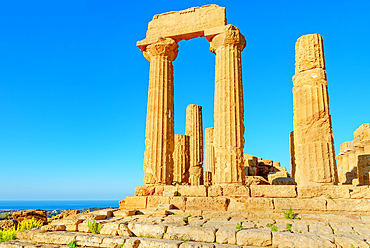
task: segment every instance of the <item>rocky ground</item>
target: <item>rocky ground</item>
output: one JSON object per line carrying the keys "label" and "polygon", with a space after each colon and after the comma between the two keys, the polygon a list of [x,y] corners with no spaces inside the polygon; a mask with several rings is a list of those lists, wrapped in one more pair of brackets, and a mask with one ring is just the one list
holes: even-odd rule
{"label": "rocky ground", "polygon": [[[49,225],[34,230],[19,232],[17,236],[19,240],[0,243],[0,248],[65,247],[72,241],[76,241],[77,246],[94,247],[137,247],[141,248],[148,247],[163,247],[186,248],[209,247],[215,248],[268,247],[341,247],[345,248],[360,247],[370,247],[370,217],[366,216],[323,214],[303,214],[295,215],[296,219],[286,219],[284,213],[260,212],[249,213],[245,212],[193,211],[185,211],[180,214],[170,214],[165,210],[147,210],[146,211],[107,209],[84,214],[70,215],[62,219],[55,220]],[[95,221],[101,225],[99,234],[94,234],[89,231],[88,223]]]}

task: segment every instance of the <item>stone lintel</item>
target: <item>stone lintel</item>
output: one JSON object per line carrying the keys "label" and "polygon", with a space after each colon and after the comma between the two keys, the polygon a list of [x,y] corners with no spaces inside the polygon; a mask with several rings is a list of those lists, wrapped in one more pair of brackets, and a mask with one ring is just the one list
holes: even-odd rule
{"label": "stone lintel", "polygon": [[[222,25],[224,26],[220,26],[204,30],[191,32],[185,34],[181,33],[178,34],[164,35],[160,37],[166,38],[170,38],[174,39],[177,43],[182,40],[188,40],[199,37],[205,37],[209,42],[213,39],[212,38],[219,34],[224,33],[224,27],[226,26]],[[137,41],[136,46],[142,51],[144,51],[147,46],[154,43],[158,41],[159,37],[150,37],[139,41]]]}
{"label": "stone lintel", "polygon": [[173,11],[153,16],[153,20],[148,23],[148,28],[145,39],[138,42],[137,46],[141,49],[160,37],[171,38],[175,39],[177,42],[184,39],[186,40],[202,36],[204,36],[204,30],[220,26],[223,26],[227,24],[226,15],[226,9],[215,4],[211,4],[200,7],[193,7],[185,10],[177,11]]}

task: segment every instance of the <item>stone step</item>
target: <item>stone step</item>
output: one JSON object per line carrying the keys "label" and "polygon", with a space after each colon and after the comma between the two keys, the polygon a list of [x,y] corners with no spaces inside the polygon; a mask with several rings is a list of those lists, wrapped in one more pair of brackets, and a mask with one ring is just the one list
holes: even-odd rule
{"label": "stone step", "polygon": [[[109,248],[146,248],[150,247],[157,248],[199,248],[203,247],[212,248],[243,248],[243,246],[222,244],[208,243],[201,242],[181,241],[167,240],[147,238],[127,238],[124,243],[111,243]],[[70,248],[70,246],[66,245],[47,244],[43,243],[39,243],[23,240],[13,240],[13,241],[0,242],[0,248]],[[102,247],[106,246],[90,246],[85,243],[81,246],[88,247],[93,248]],[[249,248],[259,248],[261,247],[255,246],[246,246]],[[79,244],[76,245],[80,246]]]}

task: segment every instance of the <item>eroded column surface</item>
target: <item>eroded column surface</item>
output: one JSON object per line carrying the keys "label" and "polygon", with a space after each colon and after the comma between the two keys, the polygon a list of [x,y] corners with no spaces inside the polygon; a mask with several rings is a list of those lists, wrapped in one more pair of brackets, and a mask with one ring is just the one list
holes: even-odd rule
{"label": "eroded column surface", "polygon": [[190,165],[189,172],[189,183],[192,185],[199,185],[203,184],[203,150],[203,135],[202,112],[202,107],[194,104],[187,105],[186,116],[186,135],[189,136]]}
{"label": "eroded column surface", "polygon": [[212,38],[210,46],[211,51],[216,54],[215,85],[214,122],[214,144],[216,161],[215,162],[215,170],[213,183],[219,184],[230,183],[241,184],[244,182],[245,174],[243,167],[244,129],[244,116],[243,93],[241,59],[241,51],[245,48],[246,44],[244,37],[235,26],[229,25],[225,25],[223,33],[219,34]]}
{"label": "eroded column surface", "polygon": [[310,185],[320,183],[333,184],[337,184],[337,175],[332,128],[331,117],[329,113],[329,102],[327,86],[327,81],[322,37],[317,34],[309,34],[301,37],[297,40],[296,47],[296,62],[295,75],[293,76],[294,126],[294,141],[296,168],[295,177],[298,185]]}
{"label": "eroded column surface", "polygon": [[175,134],[175,146],[173,158],[174,158],[174,164],[173,181],[181,183],[188,183],[189,175],[189,165],[190,167],[189,160],[189,136],[185,135]]}
{"label": "eroded column surface", "polygon": [[144,170],[145,174],[144,179],[144,184],[171,184],[173,179],[173,162],[174,140],[174,97],[173,68],[172,61],[174,61],[178,52],[178,45],[173,39],[167,38],[159,38],[158,41],[147,46],[143,52],[145,57],[150,61],[150,70],[146,128],[146,133],[144,161]]}
{"label": "eroded column surface", "polygon": [[209,172],[213,175],[215,172],[215,156],[213,140],[214,140],[214,128],[206,128],[205,131],[205,153],[204,166],[204,170]]}

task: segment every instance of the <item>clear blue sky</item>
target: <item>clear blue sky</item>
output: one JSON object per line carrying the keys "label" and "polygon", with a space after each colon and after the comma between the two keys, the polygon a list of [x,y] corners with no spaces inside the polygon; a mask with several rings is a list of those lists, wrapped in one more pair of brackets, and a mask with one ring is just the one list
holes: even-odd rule
{"label": "clear blue sky", "polygon": [[[353,131],[363,123],[370,123],[370,45],[370,32],[369,1],[295,1],[120,1],[116,0],[98,1],[38,1],[4,1],[0,2],[0,200],[123,199],[128,195],[132,195],[136,186],[143,184],[143,163],[149,63],[136,46],[136,41],[144,39],[148,23],[155,14],[213,3],[226,7],[228,23],[237,26],[245,36],[248,44],[242,54],[245,110],[245,153],[280,162],[290,170],[289,135],[293,128],[292,79],[294,72],[294,51],[296,39],[305,34],[320,33],[324,39],[330,101],[336,151],[338,155],[340,143],[352,139]],[[204,37],[188,41],[181,41],[179,55],[175,62],[175,130],[179,135],[184,133],[185,111],[187,104],[198,104],[203,106],[204,128],[213,126],[213,103],[215,55],[209,51],[209,44]]]}

